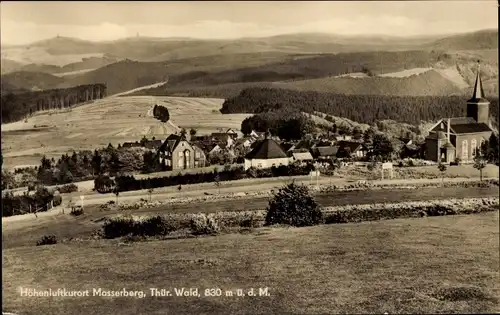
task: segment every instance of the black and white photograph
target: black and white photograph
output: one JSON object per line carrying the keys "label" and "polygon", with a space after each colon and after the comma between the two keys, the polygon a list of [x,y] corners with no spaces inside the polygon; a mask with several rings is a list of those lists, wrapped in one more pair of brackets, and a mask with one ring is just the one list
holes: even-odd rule
{"label": "black and white photograph", "polygon": [[493,0],[429,1],[4,1],[0,2],[1,102],[2,315],[123,315],[392,314],[500,314],[500,258],[498,2]]}

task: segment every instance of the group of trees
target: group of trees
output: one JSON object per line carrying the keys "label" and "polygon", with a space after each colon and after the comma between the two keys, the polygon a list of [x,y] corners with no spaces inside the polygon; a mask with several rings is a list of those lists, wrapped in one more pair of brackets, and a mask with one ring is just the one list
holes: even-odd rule
{"label": "group of trees", "polygon": [[106,84],[95,84],[83,85],[69,88],[27,92],[18,94],[10,93],[1,94],[1,103],[2,123],[6,123],[20,120],[38,111],[57,109],[70,108],[78,104],[105,97],[107,89]]}
{"label": "group of trees", "polygon": [[169,118],[170,118],[168,110],[166,107],[159,105],[155,105],[153,109],[153,114],[155,118],[163,122],[168,122]]}
{"label": "group of trees", "polygon": [[86,150],[87,151],[74,152],[71,156],[67,154],[62,155],[58,160],[42,157],[41,164],[38,168],[37,173],[38,182],[46,185],[63,184],[78,181],[91,179],[101,174],[109,174],[113,176],[119,173],[124,173],[137,171],[138,172],[143,170],[144,153],[131,149],[122,148],[118,149],[110,145],[108,147],[94,150],[94,152]]}
{"label": "group of trees", "polygon": [[[467,97],[463,96],[401,96],[379,95],[349,95],[309,91],[301,91],[271,88],[246,88],[238,96],[229,98],[224,102],[221,112],[225,114],[230,113],[256,113],[275,112],[281,109],[311,113],[316,111],[339,117],[346,118],[361,123],[372,124],[380,120],[388,119],[411,124],[418,124],[422,121],[434,121],[446,117],[462,117],[466,111],[466,105]],[[498,98],[491,99],[490,112],[498,126]]]}
{"label": "group of trees", "polygon": [[305,135],[314,131],[315,125],[312,120],[311,120],[302,113],[295,109],[290,109],[282,108],[282,109],[259,113],[244,119],[241,125],[241,131],[246,135],[250,134],[253,130],[263,132],[270,131],[272,135],[275,135],[285,140],[297,140],[303,138]]}
{"label": "group of trees", "polygon": [[53,205],[56,206],[60,204],[62,200],[59,195],[59,198],[55,198],[54,193],[50,191],[45,187],[39,186],[32,195],[25,194],[23,195],[15,196],[11,193],[6,193],[2,195],[2,216],[9,216],[33,212],[47,211],[49,203],[53,201]]}

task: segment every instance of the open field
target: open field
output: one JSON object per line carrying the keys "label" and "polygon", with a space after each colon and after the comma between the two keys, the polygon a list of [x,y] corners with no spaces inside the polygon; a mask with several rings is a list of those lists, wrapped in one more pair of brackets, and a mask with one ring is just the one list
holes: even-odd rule
{"label": "open field", "polygon": [[[408,219],[287,229],[279,228],[262,228],[245,235],[236,234],[188,239],[131,243],[121,246],[115,241],[88,241],[37,247],[32,246],[4,249],[2,266],[4,271],[3,310],[23,314],[99,314],[108,313],[131,314],[195,314],[372,313],[479,313],[498,311],[499,280],[498,271],[499,229],[497,212],[482,214]],[[69,290],[90,290],[101,287],[105,290],[145,290],[146,298],[64,297],[22,297],[19,293],[20,287],[42,290],[62,288]],[[170,290],[181,287],[198,288],[202,296],[206,288],[222,288],[225,297],[151,297],[149,288],[163,288]],[[269,287],[269,296],[244,297],[226,296],[225,290],[247,289]]]}
{"label": "open field", "polygon": [[[240,129],[242,120],[250,115],[244,114],[233,114],[223,115],[219,112],[223,99],[214,99],[170,97],[132,96],[130,97],[110,97],[68,110],[63,110],[58,113],[51,113],[35,115],[29,119],[27,123],[23,121],[2,125],[2,150],[5,167],[13,167],[17,165],[27,165],[38,164],[42,156],[58,158],[63,154],[73,150],[94,149],[98,147],[107,146],[109,142],[114,145],[128,141],[138,141],[144,136],[161,139],[172,133],[179,132],[179,127],[196,128],[199,134],[214,132],[218,127]],[[170,113],[170,121],[165,124],[152,117],[151,109],[155,104],[167,106]]]}
{"label": "open field", "polygon": [[379,76],[382,77],[393,77],[398,78],[409,77],[409,76],[421,74],[433,69],[434,68],[411,68],[413,69],[408,69],[396,72],[380,74]]}

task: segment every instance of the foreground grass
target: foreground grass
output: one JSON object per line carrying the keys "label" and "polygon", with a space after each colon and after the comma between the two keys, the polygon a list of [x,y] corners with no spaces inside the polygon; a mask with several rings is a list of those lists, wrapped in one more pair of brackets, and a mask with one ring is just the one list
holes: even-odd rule
{"label": "foreground grass", "polygon": [[[37,247],[25,247],[3,250],[3,310],[27,314],[270,314],[297,313],[463,313],[494,312],[498,310],[499,280],[499,246],[498,211],[482,214],[395,220],[289,229],[277,228],[263,228],[246,235],[234,234],[202,238],[120,244],[116,241],[97,241]],[[21,297],[18,290],[20,286],[40,289],[61,288],[80,290],[96,288],[144,290],[149,294],[149,288],[199,287],[201,293],[206,288],[218,287],[224,290],[257,287],[270,287],[270,296],[252,297],[147,297],[143,299],[91,297],[75,298]]]}

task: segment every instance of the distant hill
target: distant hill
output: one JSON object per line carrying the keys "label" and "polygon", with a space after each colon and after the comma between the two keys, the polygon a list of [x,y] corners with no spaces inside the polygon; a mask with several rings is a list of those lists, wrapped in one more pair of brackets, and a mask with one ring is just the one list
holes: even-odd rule
{"label": "distant hill", "polygon": [[143,63],[135,61],[126,60],[115,63],[106,66],[93,71],[84,73],[78,76],[71,78],[58,86],[64,88],[81,85],[92,84],[98,82],[103,82],[107,84],[108,95],[110,95],[159,82],[166,81],[169,76],[163,65],[156,63]]}
{"label": "distant hill", "polygon": [[459,34],[443,38],[436,40],[425,46],[428,48],[448,51],[453,50],[469,50],[492,49],[498,49],[498,30],[482,30],[476,32],[463,34]]}
{"label": "distant hill", "polygon": [[1,68],[0,66],[1,73],[2,75],[6,73],[18,71],[20,69],[24,66],[24,64],[11,60],[2,58],[1,61]]}
{"label": "distant hill", "polygon": [[53,89],[57,87],[64,82],[64,79],[55,76],[50,74],[38,72],[18,71],[20,72],[14,72],[3,75],[1,77],[2,84],[6,84],[9,88],[13,88],[23,90],[31,91]]}
{"label": "distant hill", "polygon": [[[102,42],[94,42],[66,37],[58,37],[37,42],[27,45],[23,45],[2,47],[2,57],[24,63],[49,64],[65,65],[61,61],[75,62],[74,57],[81,55],[104,55],[109,54],[124,59],[131,59],[141,61],[164,61],[216,55],[265,52],[276,52],[288,54],[313,53],[339,53],[377,51],[426,50],[446,50],[497,49],[498,45],[498,30],[486,30],[478,32],[454,35],[407,37],[396,37],[375,35],[355,36],[344,36],[320,33],[289,34],[262,38],[243,38],[231,40],[204,40],[188,38],[155,38],[141,37]],[[55,56],[59,58],[49,58]]]}

